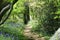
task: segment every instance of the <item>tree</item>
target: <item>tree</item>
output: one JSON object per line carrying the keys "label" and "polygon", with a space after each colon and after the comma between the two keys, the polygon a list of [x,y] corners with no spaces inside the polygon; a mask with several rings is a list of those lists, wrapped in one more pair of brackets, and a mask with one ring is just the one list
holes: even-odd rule
{"label": "tree", "polygon": [[[13,1],[9,2],[5,0],[6,1],[2,0],[0,3],[2,4],[0,5],[0,25],[3,24],[7,19],[8,18],[11,12],[13,10],[13,6],[18,0],[13,0]],[[7,14],[7,16],[6,17],[4,17],[5,14]],[[9,11],[8,10],[9,10]],[[7,11],[8,11],[8,12]],[[6,13],[7,12],[7,13]],[[4,17],[4,18],[3,18]]]}
{"label": "tree", "polygon": [[24,19],[24,24],[27,24],[30,19],[29,12],[29,2],[25,2],[25,8]]}

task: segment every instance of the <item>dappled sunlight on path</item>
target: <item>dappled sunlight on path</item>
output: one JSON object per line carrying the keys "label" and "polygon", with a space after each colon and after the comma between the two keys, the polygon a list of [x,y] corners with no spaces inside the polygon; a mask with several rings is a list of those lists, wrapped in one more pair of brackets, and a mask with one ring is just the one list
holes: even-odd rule
{"label": "dappled sunlight on path", "polygon": [[24,35],[33,40],[45,40],[45,38],[44,37],[40,37],[38,34],[34,33],[31,32],[32,26],[30,25],[26,25],[24,31]]}

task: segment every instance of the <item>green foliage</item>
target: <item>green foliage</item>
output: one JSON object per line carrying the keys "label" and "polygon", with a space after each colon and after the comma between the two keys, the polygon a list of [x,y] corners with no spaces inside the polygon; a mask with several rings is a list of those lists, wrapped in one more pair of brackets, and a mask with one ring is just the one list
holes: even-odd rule
{"label": "green foliage", "polygon": [[[60,12],[59,14],[60,10],[59,12],[59,6],[58,6],[60,2],[58,1],[60,0],[54,0],[56,1],[52,0],[39,0],[41,1],[37,0],[39,1],[33,1],[32,4],[35,4],[30,7],[31,9],[30,8],[30,13],[33,15],[32,18],[35,19],[38,21],[38,25],[36,29],[35,30],[37,29],[38,30],[37,33],[39,31],[40,33],[39,29],[40,31],[41,27],[43,28],[42,31],[44,30],[46,32],[49,34],[51,34],[55,32],[59,27],[58,22],[60,22],[59,20],[60,14],[59,16]],[[33,17],[34,17],[35,18],[33,18]]]}
{"label": "green foliage", "polygon": [[[17,35],[18,39],[19,40],[28,40],[28,38],[23,35],[24,24],[23,21],[24,23],[23,18],[23,14],[25,9],[24,4],[25,1],[23,0],[18,0],[18,2],[14,4],[14,6],[10,16],[6,22],[2,25],[0,27],[0,31],[4,32],[2,33],[7,33],[11,35],[14,35],[16,37]],[[10,37],[5,38],[3,34],[2,34],[0,38],[0,40],[6,40],[4,39],[8,40],[12,40],[11,39]],[[14,0],[6,0],[3,2],[12,2]],[[15,39],[16,39],[16,38],[15,37]]]}
{"label": "green foliage", "polygon": [[[24,25],[22,23],[18,24],[20,23],[16,23],[8,22],[6,23],[0,27],[0,31],[2,31],[4,33],[2,34],[7,33],[16,37],[18,37],[18,40],[27,40],[29,38],[26,38],[23,34]],[[3,39],[5,38],[3,37],[2,37]],[[9,40],[8,37],[7,39]]]}
{"label": "green foliage", "polygon": [[0,40],[11,40],[11,38],[9,37],[5,37],[2,35],[0,35]]}
{"label": "green foliage", "polygon": [[24,6],[24,2],[26,1],[22,0],[23,1],[19,0],[18,1],[15,5],[14,5],[12,13],[11,11],[11,16],[9,18],[10,21],[17,22],[23,22],[23,14],[25,9]]}

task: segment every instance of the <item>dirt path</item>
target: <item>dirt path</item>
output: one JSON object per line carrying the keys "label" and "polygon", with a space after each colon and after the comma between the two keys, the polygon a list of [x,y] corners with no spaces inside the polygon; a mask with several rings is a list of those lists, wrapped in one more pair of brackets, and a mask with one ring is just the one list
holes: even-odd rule
{"label": "dirt path", "polygon": [[39,35],[35,33],[33,33],[31,32],[32,26],[28,25],[27,24],[24,30],[24,35],[26,36],[32,40],[45,40],[45,38],[43,37],[39,37]]}

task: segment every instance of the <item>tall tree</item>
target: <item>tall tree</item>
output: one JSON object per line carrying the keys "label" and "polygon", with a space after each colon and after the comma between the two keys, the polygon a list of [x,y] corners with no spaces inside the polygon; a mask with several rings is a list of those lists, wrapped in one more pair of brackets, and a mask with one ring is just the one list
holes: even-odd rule
{"label": "tall tree", "polygon": [[[13,0],[13,1],[9,2],[9,0],[1,0],[1,2],[0,3],[1,5],[0,5],[0,25],[3,24],[7,19],[9,16],[12,10],[13,10],[13,6],[18,0]],[[5,16],[5,14],[7,14],[7,16],[6,17],[4,17]],[[8,12],[6,13],[6,12]],[[9,11],[8,11],[9,10]]]}
{"label": "tall tree", "polygon": [[25,8],[24,19],[24,24],[27,24],[30,19],[29,12],[29,2],[25,2]]}

